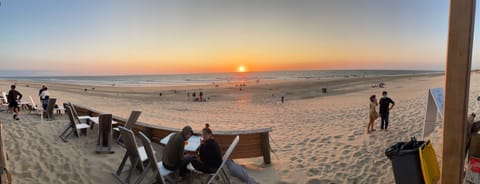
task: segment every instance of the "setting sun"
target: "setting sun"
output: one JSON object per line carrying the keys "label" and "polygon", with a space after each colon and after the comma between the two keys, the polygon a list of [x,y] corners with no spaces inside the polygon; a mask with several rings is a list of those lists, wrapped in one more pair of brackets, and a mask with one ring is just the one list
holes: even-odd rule
{"label": "setting sun", "polygon": [[237,70],[239,72],[246,72],[246,68],[243,66],[239,66]]}

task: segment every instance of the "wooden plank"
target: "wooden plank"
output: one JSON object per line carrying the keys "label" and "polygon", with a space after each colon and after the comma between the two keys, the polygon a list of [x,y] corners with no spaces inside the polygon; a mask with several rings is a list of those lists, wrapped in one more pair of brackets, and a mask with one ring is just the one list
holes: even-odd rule
{"label": "wooden plank", "polygon": [[442,173],[441,183],[445,184],[458,183],[462,183],[464,164],[466,142],[465,144],[466,129],[465,131],[468,109],[468,102],[471,62],[474,26],[475,4],[475,0],[451,0],[450,5],[449,31],[448,36],[447,62],[446,67],[445,100],[443,136]]}
{"label": "wooden plank", "polygon": [[250,158],[263,156],[263,152],[261,150],[257,151],[246,151],[240,150],[238,151],[234,151],[231,156],[232,159],[239,158]]}

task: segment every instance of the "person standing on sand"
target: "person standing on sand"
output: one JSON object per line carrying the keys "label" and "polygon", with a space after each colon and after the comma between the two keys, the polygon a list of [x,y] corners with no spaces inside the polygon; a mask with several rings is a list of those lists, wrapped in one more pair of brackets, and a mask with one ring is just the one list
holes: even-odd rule
{"label": "person standing on sand", "polygon": [[11,89],[8,94],[7,99],[8,97],[9,106],[10,110],[11,108],[15,114],[13,115],[13,119],[18,120],[19,120],[19,106],[18,101],[21,100],[21,99],[23,95],[19,92],[16,89],[15,91],[16,86],[15,85],[11,85]]}
{"label": "person standing on sand", "polygon": [[375,131],[374,126],[374,122],[378,117],[379,115],[377,111],[376,112],[376,108],[378,105],[376,97],[376,95],[371,95],[370,98],[369,115],[369,122],[367,126],[367,133],[370,133],[371,131]]}
{"label": "person standing on sand", "polygon": [[42,107],[45,111],[47,109],[49,97],[48,88],[46,86],[42,86],[44,87],[42,93],[41,91],[40,98],[42,103]]}
{"label": "person standing on sand", "polygon": [[41,104],[43,104],[43,100],[41,95],[44,90],[45,90],[46,86],[44,85],[42,85],[41,89],[39,91],[39,95]]}
{"label": "person standing on sand", "polygon": [[[390,111],[395,105],[394,101],[387,96],[387,91],[383,91],[382,93],[383,97],[381,98],[379,102],[380,106],[379,113],[380,111],[381,123],[381,129],[387,131],[388,129],[389,117],[389,113]],[[389,105],[392,104],[391,106]]]}

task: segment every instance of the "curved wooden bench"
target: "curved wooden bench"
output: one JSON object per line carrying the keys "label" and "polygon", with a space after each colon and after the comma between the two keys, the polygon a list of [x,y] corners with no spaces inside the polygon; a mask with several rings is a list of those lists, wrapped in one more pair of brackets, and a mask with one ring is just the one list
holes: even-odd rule
{"label": "curved wooden bench", "polygon": [[[216,140],[220,145],[223,154],[232,142],[236,135],[240,135],[240,140],[233,152],[231,156],[232,159],[251,158],[263,156],[264,164],[270,164],[271,162],[269,136],[269,132],[271,132],[273,128],[265,128],[261,129],[232,131],[213,131]],[[147,135],[154,143],[159,144],[161,139],[173,132],[180,132],[180,129],[172,128],[145,123],[138,121],[133,128],[133,130],[137,135],[139,130]],[[97,116],[102,113],[93,109],[74,104],[77,112],[81,115]],[[119,125],[124,125],[127,119],[119,116],[113,115],[113,120],[117,121]]]}

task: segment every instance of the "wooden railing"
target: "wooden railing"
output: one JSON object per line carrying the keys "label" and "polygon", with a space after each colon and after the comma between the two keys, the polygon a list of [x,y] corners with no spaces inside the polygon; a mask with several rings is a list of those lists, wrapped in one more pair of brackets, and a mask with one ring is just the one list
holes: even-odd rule
{"label": "wooden railing", "polygon": [[[243,158],[251,158],[263,156],[264,164],[271,164],[269,134],[273,128],[264,128],[262,129],[234,131],[214,131],[213,133],[216,140],[224,153],[229,146],[237,134],[240,136],[240,140],[233,152],[230,158],[234,159]],[[150,124],[141,122],[137,122],[133,129],[136,134],[141,131],[145,134],[155,143],[160,144],[160,140],[164,137],[173,132],[179,132],[182,130],[173,128]],[[74,104],[77,112],[81,115],[97,116],[102,113],[93,109]],[[127,119],[119,116],[113,115],[113,120],[119,122],[119,125],[124,125]]]}

